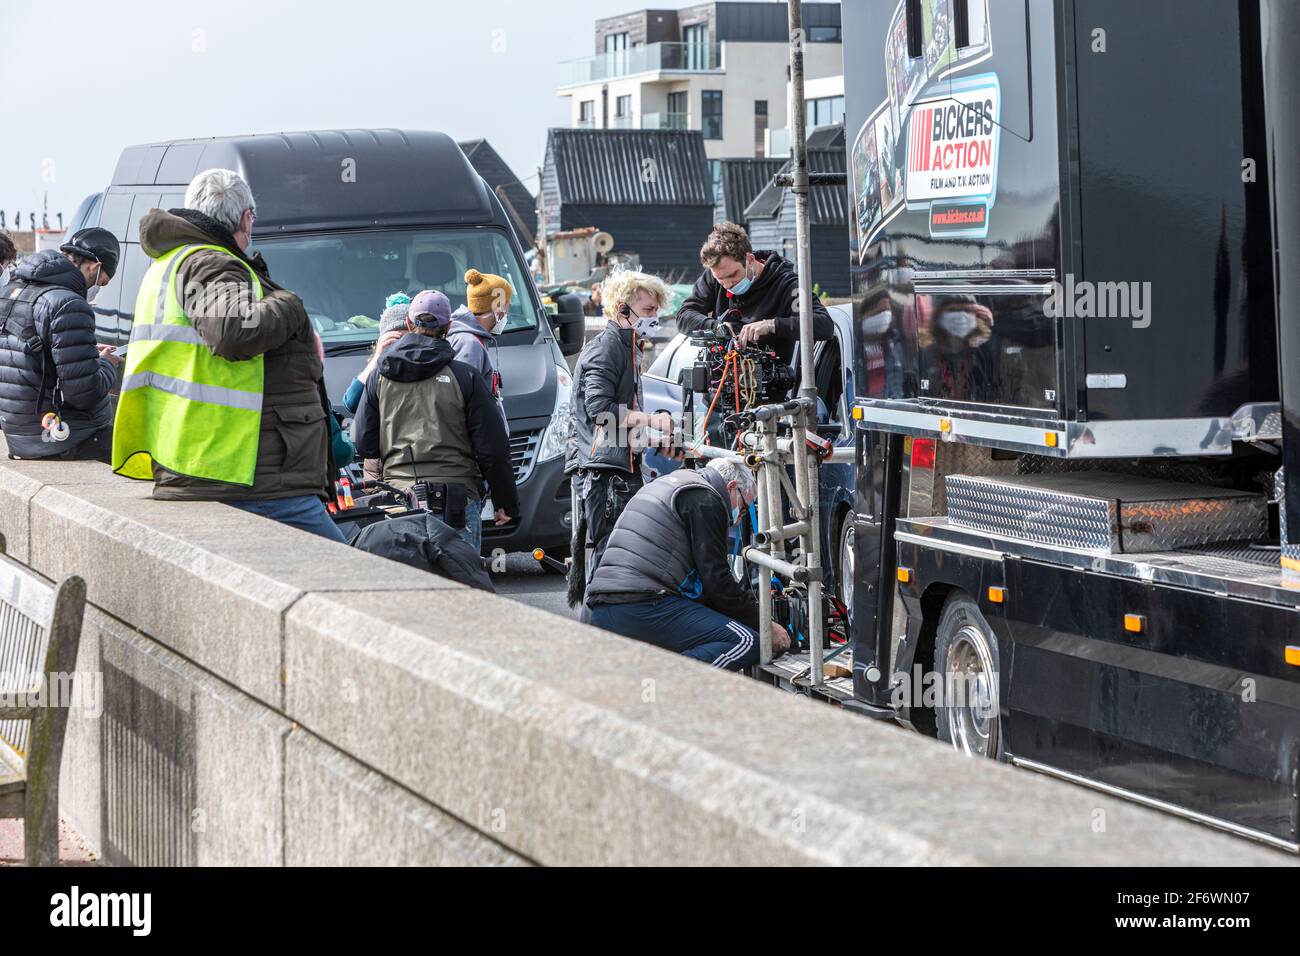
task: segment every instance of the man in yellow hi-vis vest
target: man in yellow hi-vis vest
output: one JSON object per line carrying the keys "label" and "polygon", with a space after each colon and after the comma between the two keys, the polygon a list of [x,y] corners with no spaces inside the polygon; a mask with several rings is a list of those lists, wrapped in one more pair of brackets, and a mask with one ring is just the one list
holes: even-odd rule
{"label": "man in yellow hi-vis vest", "polygon": [[140,222],[141,249],[155,261],[146,274],[137,299],[114,432],[112,466],[118,474],[155,483],[155,499],[221,501],[341,542],[343,538],[323,506],[331,486],[328,409],[322,385],[323,369],[316,336],[300,297],[274,284],[260,255],[246,255],[256,211],[251,192],[242,178],[230,170],[212,169],[199,173],[187,188],[184,209],[150,210]]}

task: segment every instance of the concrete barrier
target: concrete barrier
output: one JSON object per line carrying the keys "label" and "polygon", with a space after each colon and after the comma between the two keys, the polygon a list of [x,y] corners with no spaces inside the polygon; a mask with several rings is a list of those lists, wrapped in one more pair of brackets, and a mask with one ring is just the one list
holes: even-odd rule
{"label": "concrete barrier", "polygon": [[63,814],[110,862],[174,864],[982,864],[1277,864],[1289,857],[1169,816],[1005,766],[965,759],[935,741],[827,707],[571,621],[322,540],[220,504],[154,502],[150,486],[116,478],[101,464],[9,461],[0,453],[0,531],[7,553],[52,580],[74,571],[87,579],[89,602],[78,680],[102,680],[102,714],[73,713],[63,771]]}

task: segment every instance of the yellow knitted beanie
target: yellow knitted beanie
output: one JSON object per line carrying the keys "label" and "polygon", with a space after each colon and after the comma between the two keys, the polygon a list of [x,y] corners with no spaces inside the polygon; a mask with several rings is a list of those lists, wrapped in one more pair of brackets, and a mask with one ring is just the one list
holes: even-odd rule
{"label": "yellow knitted beanie", "polygon": [[513,295],[513,289],[509,281],[497,275],[480,273],[477,269],[470,268],[464,276],[467,287],[467,304],[470,311],[477,315],[495,311],[506,311]]}

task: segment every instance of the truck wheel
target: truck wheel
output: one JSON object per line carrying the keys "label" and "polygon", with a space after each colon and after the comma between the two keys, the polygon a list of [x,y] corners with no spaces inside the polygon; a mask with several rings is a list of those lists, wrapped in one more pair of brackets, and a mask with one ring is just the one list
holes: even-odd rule
{"label": "truck wheel", "polygon": [[852,511],[844,515],[840,526],[836,568],[838,588],[838,596],[848,610],[851,620],[853,609],[853,592],[855,568],[854,548],[855,544],[855,534]]}
{"label": "truck wheel", "polygon": [[973,756],[1004,760],[1005,744],[1000,721],[998,677],[999,673],[997,641],[974,600],[963,592],[955,592],[945,603],[936,633],[935,656],[935,671],[941,682],[935,712],[938,738],[952,744],[957,751]]}

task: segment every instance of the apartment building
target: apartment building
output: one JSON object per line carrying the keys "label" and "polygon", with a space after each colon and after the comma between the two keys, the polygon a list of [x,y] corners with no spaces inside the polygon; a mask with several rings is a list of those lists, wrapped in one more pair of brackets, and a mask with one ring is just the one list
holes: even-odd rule
{"label": "apartment building", "polygon": [[[594,129],[700,129],[708,159],[768,156],[771,130],[784,130],[787,124],[788,78],[788,17],[786,3],[718,1],[674,9],[646,9],[595,21],[594,55],[563,63],[561,83],[556,95],[570,98],[570,127]],[[805,69],[809,82],[842,75],[839,3],[804,3]]]}

